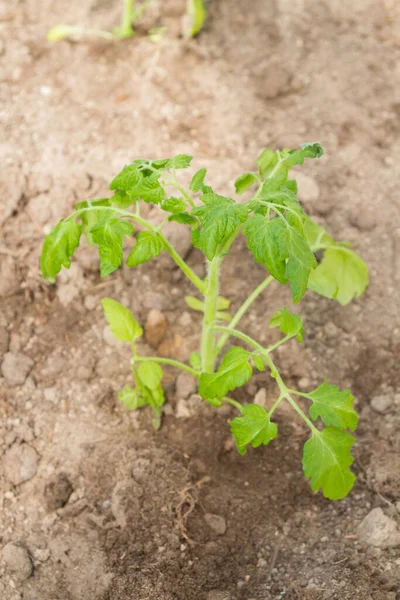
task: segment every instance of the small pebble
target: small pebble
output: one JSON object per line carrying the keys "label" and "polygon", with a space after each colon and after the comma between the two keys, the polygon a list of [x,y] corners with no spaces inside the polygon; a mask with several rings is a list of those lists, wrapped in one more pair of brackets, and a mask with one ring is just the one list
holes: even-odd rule
{"label": "small pebble", "polygon": [[33,571],[33,564],[27,549],[20,545],[11,542],[2,548],[2,557],[7,567],[19,581],[24,581],[32,575]]}
{"label": "small pebble", "polygon": [[224,535],[226,531],[227,527],[225,519],[222,516],[210,513],[206,513],[204,516],[204,519],[208,526],[218,535]]}

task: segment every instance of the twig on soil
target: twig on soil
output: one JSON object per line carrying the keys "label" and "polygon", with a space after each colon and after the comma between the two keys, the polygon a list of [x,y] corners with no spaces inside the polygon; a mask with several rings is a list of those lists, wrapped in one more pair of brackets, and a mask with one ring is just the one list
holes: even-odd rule
{"label": "twig on soil", "polygon": [[199,492],[202,486],[209,482],[211,477],[205,476],[194,484],[191,484],[182,489],[179,493],[179,502],[176,508],[176,518],[180,534],[188,543],[190,545],[194,545],[195,542],[189,537],[186,526],[188,518],[195,508],[199,500]]}

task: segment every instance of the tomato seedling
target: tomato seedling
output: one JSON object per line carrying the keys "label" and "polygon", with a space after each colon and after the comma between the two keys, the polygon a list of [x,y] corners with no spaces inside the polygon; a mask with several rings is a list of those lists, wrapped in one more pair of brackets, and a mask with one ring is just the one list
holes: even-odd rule
{"label": "tomato seedling", "polygon": [[[120,27],[115,27],[112,32],[91,28],[61,24],[55,26],[48,31],[47,35],[47,39],[54,42],[66,39],[72,39],[84,37],[97,37],[110,40],[120,40],[133,37],[135,33],[135,25],[153,2],[155,0],[143,0],[138,6],[134,0],[123,0],[123,5],[121,23]],[[187,18],[188,18],[188,32],[189,37],[194,37],[200,32],[203,26],[207,15],[203,0],[188,0]],[[159,41],[166,32],[166,27],[160,27],[149,30],[149,36],[155,41]]]}
{"label": "tomato seedling", "polygon": [[[159,428],[165,396],[161,385],[163,373],[160,365],[169,365],[186,371],[198,380],[200,396],[216,408],[230,402],[240,414],[229,423],[239,454],[245,454],[248,448],[270,443],[277,435],[277,425],[272,419],[280,404],[286,401],[304,421],[311,433],[303,449],[303,469],[314,491],[321,489],[326,498],[339,499],[347,495],[356,478],[350,468],[353,461],[350,451],[355,439],[349,432],[357,427],[357,415],[353,407],[354,399],[349,389],[341,390],[325,381],[316,389],[306,393],[291,389],[285,384],[272,357],[274,350],[294,337],[301,343],[304,335],[302,318],[285,307],[270,316],[269,327],[279,327],[283,337],[266,348],[237,328],[242,316],[268,285],[274,281],[289,285],[293,302],[298,303],[308,289],[346,304],[363,293],[368,283],[368,271],[362,260],[344,243],[335,241],[323,228],[308,217],[298,200],[296,180],[289,178],[290,168],[303,163],[306,158],[320,158],[323,153],[320,143],[311,143],[296,150],[286,149],[280,151],[264,150],[257,160],[257,169],[243,174],[235,182],[236,194],[246,193],[251,197],[242,203],[218,194],[205,182],[206,168],[196,171],[187,190],[178,182],[177,171],[189,167],[192,157],[184,155],[162,160],[137,160],[123,168],[110,184],[112,197],[79,202],[70,216],[60,221],[44,242],[41,260],[42,277],[52,282],[63,266],[67,268],[83,234],[89,244],[98,246],[101,276],[105,277],[119,268],[123,261],[124,239],[133,235],[135,223],[142,227],[126,260],[127,267],[136,267],[167,251],[203,298],[190,296],[185,299],[190,307],[204,313],[199,354],[194,352],[188,365],[170,358],[140,356],[136,343],[143,333],[141,327],[129,310],[114,299],[102,299],[105,316],[116,339],[131,344],[134,387],[126,385],[118,395],[122,403],[131,411],[150,404],[154,412],[154,426]],[[256,261],[269,272],[232,317],[229,313],[230,301],[219,293],[220,267],[239,233],[246,235],[248,248]],[[173,221],[191,228],[193,246],[204,253],[208,269],[206,279],[199,278],[163,235],[165,221]],[[242,405],[228,394],[247,383],[254,370],[268,370],[278,386],[276,400],[268,410],[256,404]],[[157,226],[140,216],[140,201],[157,205],[166,213],[165,219]],[[295,398],[302,397],[309,403],[308,416],[299,405]],[[227,350],[220,359],[229,338],[242,343]]]}

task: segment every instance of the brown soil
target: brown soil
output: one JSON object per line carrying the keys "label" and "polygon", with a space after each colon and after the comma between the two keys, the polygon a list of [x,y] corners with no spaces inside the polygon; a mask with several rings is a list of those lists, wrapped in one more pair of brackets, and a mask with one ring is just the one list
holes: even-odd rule
{"label": "brown soil", "polygon": [[[393,0],[308,0],[254,0],[248,6],[238,0],[211,0],[208,24],[199,39],[187,42],[179,37],[183,1],[156,2],[145,24],[168,24],[171,32],[157,45],[142,34],[119,44],[95,40],[51,45],[44,40],[49,26],[62,22],[110,28],[118,20],[118,0],[58,3],[48,0],[0,1],[1,187],[0,303],[1,351],[27,355],[35,362],[24,384],[12,386],[0,376],[0,455],[22,441],[36,450],[39,460],[35,476],[15,487],[1,470],[0,544],[18,543],[27,548],[35,568],[33,576],[22,582],[0,562],[0,598],[9,600],[400,600],[400,562],[398,550],[362,546],[357,539],[357,525],[374,506],[381,506],[394,520],[400,503],[399,438],[400,266],[400,174],[397,161],[400,151],[400,10]],[[112,175],[135,156],[163,157],[183,151],[196,155],[195,166],[207,166],[215,188],[227,193],[234,177],[250,167],[261,148],[293,145],[317,139],[326,147],[325,159],[302,167],[303,186],[318,186],[320,192],[304,202],[309,212],[338,237],[349,240],[370,266],[371,284],[364,297],[345,308],[308,293],[298,308],[305,320],[306,338],[304,346],[292,345],[278,356],[283,375],[295,385],[315,386],[325,378],[355,392],[360,416],[355,466],[359,481],[349,498],[333,504],[312,493],[301,472],[300,453],[307,432],[286,410],[278,414],[279,438],[271,445],[240,458],[232,447],[227,422],[229,416],[191,403],[191,418],[177,418],[173,370],[165,378],[169,406],[162,430],[154,434],[147,411],[131,415],[118,404],[115,394],[129,378],[129,358],[124,347],[109,344],[99,303],[108,294],[131,306],[142,322],[153,307],[167,315],[169,336],[184,358],[198,345],[198,316],[188,312],[182,297],[191,290],[167,261],[119,272],[101,282],[96,255],[82,247],[70,272],[62,273],[55,288],[42,282],[37,264],[43,235],[80,199],[102,196]],[[240,240],[227,260],[222,290],[238,305],[263,276],[263,269],[254,263]],[[243,321],[243,327],[265,342],[269,315],[289,299],[287,289],[270,287]],[[262,386],[271,398],[275,388],[266,374],[258,374],[241,394],[248,402]],[[384,394],[394,400],[385,414],[373,412],[371,398]],[[212,530],[205,516],[210,513],[225,519],[226,532]],[[199,274],[205,269],[200,256],[194,251],[188,260]]]}

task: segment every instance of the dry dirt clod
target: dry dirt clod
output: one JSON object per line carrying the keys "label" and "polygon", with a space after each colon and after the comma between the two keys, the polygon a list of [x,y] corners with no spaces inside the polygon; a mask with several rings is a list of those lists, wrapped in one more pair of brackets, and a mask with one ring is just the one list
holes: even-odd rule
{"label": "dry dirt clod", "polygon": [[[188,254],[192,247],[192,238],[190,230],[186,227],[182,227],[179,223],[173,222],[168,222],[163,228],[163,233],[167,240],[175,249],[182,258],[186,258]],[[175,266],[175,263],[171,263]]]}
{"label": "dry dirt clod", "polygon": [[371,406],[376,412],[380,413],[384,413],[390,408],[393,403],[393,398],[389,395],[382,395],[374,397],[371,401]]}
{"label": "dry dirt clod", "polygon": [[378,507],[371,510],[358,527],[359,538],[360,542],[372,546],[380,548],[386,548],[398,546],[400,545],[400,532],[395,521],[385,515],[382,509]]}
{"label": "dry dirt clod", "polygon": [[231,600],[231,595],[229,592],[219,591],[212,591],[208,593],[207,600]]}
{"label": "dry dirt clod", "polygon": [[33,571],[33,564],[27,549],[20,545],[11,542],[2,548],[2,557],[7,567],[19,581],[24,581],[32,575]]}
{"label": "dry dirt clod", "polygon": [[9,344],[9,334],[5,326],[0,326],[0,356],[4,355],[8,350]]}
{"label": "dry dirt clod", "polygon": [[34,364],[33,360],[27,356],[21,353],[14,354],[10,352],[5,354],[1,367],[1,373],[9,385],[14,386],[23,385]]}
{"label": "dry dirt clod", "polygon": [[37,467],[39,458],[37,452],[32,447],[25,443],[21,444],[15,444],[5,453],[3,465],[6,477],[13,485],[18,485],[34,477],[37,471]]}
{"label": "dry dirt clod", "polygon": [[65,473],[60,473],[56,475],[46,484],[44,494],[46,505],[49,511],[54,511],[66,505],[73,491],[73,486]]}
{"label": "dry dirt clod", "polygon": [[206,513],[204,516],[204,519],[208,526],[218,535],[224,535],[226,531],[227,526],[226,521],[222,516],[210,513]]}
{"label": "dry dirt clod", "polygon": [[295,176],[298,186],[298,199],[302,202],[313,204],[319,200],[320,192],[319,187],[316,181],[311,177],[300,172],[296,172]]}
{"label": "dry dirt clod", "polygon": [[156,347],[163,341],[166,334],[167,328],[167,320],[164,314],[160,310],[156,309],[152,309],[149,313],[145,325],[145,339],[151,346]]}
{"label": "dry dirt clod", "polygon": [[197,389],[197,383],[194,377],[187,373],[180,373],[176,380],[176,397],[179,399],[184,399],[188,398],[191,394],[195,393]]}

